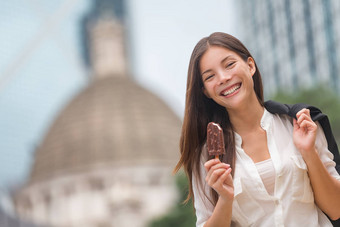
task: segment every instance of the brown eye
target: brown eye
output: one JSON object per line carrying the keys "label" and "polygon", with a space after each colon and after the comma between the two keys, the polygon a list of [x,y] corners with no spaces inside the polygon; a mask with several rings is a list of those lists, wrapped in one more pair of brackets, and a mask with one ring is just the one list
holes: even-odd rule
{"label": "brown eye", "polygon": [[206,81],[210,79],[215,75],[213,74],[214,75],[210,75],[206,77],[204,81]]}
{"label": "brown eye", "polygon": [[232,63],[227,64],[226,68],[227,68],[233,65],[235,62],[230,62]]}

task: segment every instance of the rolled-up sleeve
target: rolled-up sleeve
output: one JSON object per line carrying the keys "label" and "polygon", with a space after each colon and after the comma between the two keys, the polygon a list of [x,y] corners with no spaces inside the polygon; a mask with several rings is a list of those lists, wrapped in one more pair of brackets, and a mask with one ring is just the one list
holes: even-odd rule
{"label": "rolled-up sleeve", "polygon": [[[196,226],[199,227],[203,227],[205,223],[213,213],[214,207],[207,197],[208,196],[210,196],[210,187],[206,184],[204,179],[206,175],[206,173],[203,167],[202,163],[200,168],[201,174],[201,179],[198,179],[196,175],[194,173],[193,176],[192,184],[194,196],[194,205],[196,213],[196,219],[197,217]],[[200,182],[202,186],[201,188],[200,186]]]}
{"label": "rolled-up sleeve", "polygon": [[323,130],[320,124],[317,121],[318,131],[317,129],[316,144],[316,148],[318,152],[320,158],[327,170],[330,174],[332,176],[339,181],[340,181],[340,177],[338,172],[337,172],[335,168],[336,164],[333,160],[334,158],[333,154],[328,150],[328,144]]}

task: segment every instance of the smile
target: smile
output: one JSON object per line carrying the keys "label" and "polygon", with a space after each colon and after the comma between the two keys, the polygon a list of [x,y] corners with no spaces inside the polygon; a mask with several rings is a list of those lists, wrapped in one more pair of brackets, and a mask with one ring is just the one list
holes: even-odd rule
{"label": "smile", "polygon": [[241,83],[237,84],[236,84],[227,90],[226,90],[220,93],[224,96],[227,96],[232,94],[238,90],[241,86]]}

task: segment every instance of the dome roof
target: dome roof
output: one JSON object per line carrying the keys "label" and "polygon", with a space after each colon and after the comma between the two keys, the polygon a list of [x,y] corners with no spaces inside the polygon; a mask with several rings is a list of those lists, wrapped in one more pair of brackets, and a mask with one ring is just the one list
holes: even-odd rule
{"label": "dome roof", "polygon": [[31,183],[77,171],[83,172],[94,168],[99,165],[118,165],[129,163],[141,163],[150,162],[159,164],[166,163],[174,165],[179,158],[179,140],[181,123],[179,119],[159,98],[137,85],[126,77],[109,77],[104,79],[96,80],[92,83],[63,110],[50,129],[42,143],[35,152],[34,162],[29,182]]}

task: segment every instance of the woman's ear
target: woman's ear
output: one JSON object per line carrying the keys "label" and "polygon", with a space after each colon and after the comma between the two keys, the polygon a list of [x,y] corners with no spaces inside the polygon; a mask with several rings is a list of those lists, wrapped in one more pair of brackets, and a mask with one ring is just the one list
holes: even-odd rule
{"label": "woman's ear", "polygon": [[248,65],[252,76],[255,74],[256,70],[255,62],[252,57],[248,57],[247,62]]}
{"label": "woman's ear", "polygon": [[211,98],[204,86],[203,85],[202,90],[203,92],[206,97],[210,99]]}

